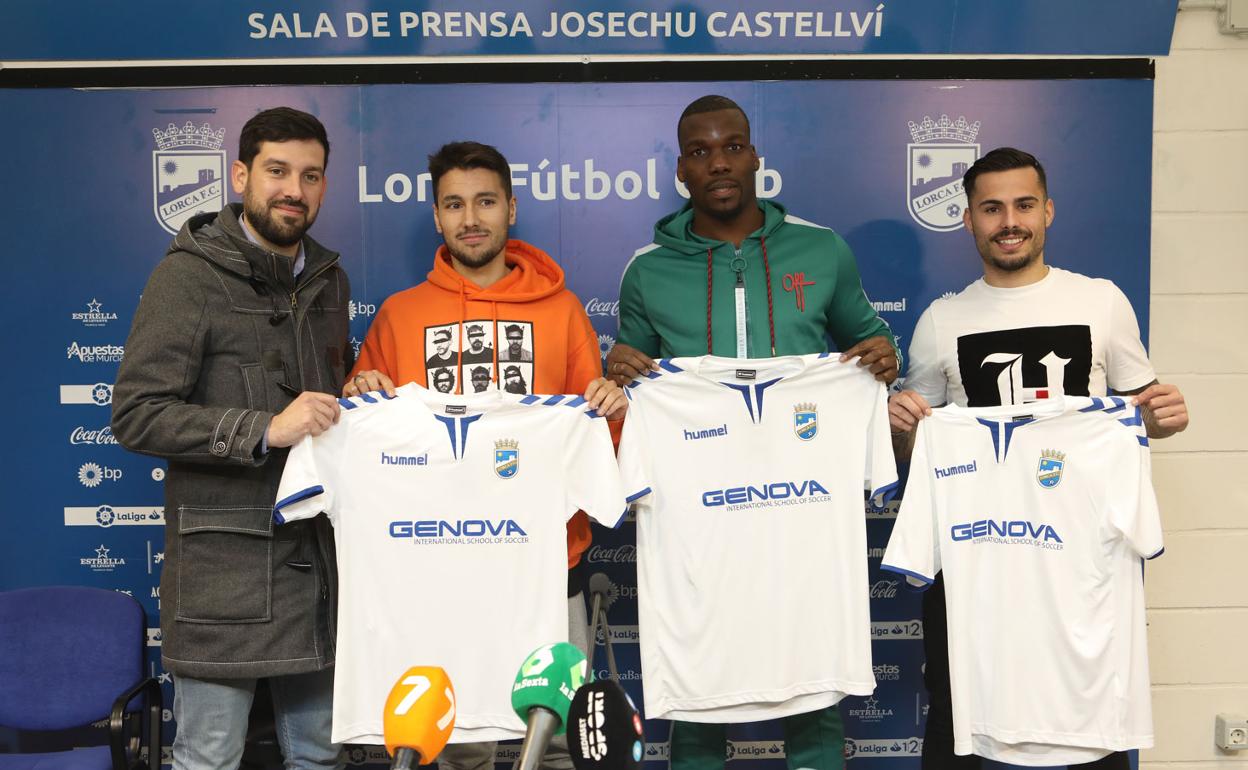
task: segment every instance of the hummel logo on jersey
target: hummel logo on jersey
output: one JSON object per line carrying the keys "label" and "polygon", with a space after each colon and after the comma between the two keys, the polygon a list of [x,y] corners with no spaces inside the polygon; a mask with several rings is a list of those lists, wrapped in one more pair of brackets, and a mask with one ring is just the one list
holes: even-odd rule
{"label": "hummel logo on jersey", "polygon": [[977,461],[973,460],[971,463],[951,466],[944,468],[933,468],[936,478],[944,478],[977,472]]}
{"label": "hummel logo on jersey", "polygon": [[[829,492],[816,480],[796,482],[788,481],[705,491],[702,496],[702,502],[705,507],[734,506],[751,503],[762,506],[790,504],[802,504],[808,498],[817,495],[829,496]],[[785,500],[793,501],[788,503],[780,502]]]}
{"label": "hummel logo on jersey", "polygon": [[757,374],[756,370],[748,369],[739,369],[735,370],[735,379],[746,380],[752,380],[756,379]]}
{"label": "hummel logo on jersey", "polygon": [[728,432],[727,426],[725,422],[721,427],[694,431],[683,430],[683,436],[686,441],[726,436]]}
{"label": "hummel logo on jersey", "polygon": [[428,466],[428,456],[427,452],[419,456],[403,455],[393,455],[382,451],[380,454],[380,464],[384,465],[405,466]]}
{"label": "hummel logo on jersey", "polygon": [[968,541],[1007,544],[1032,545],[1057,550],[1062,549],[1063,540],[1051,525],[1021,520],[980,520],[969,523],[955,524],[949,529],[953,541]]}
{"label": "hummel logo on jersey", "polygon": [[1052,489],[1060,484],[1064,467],[1065,454],[1059,451],[1046,449],[1042,451],[1037,470],[1037,480],[1041,487],[1047,489]]}

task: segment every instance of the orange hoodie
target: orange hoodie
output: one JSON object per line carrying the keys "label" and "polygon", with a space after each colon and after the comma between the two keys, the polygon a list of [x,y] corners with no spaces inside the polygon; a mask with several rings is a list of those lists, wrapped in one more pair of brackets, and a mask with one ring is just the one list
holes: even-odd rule
{"label": "orange hoodie", "polygon": [[[547,394],[583,394],[590,381],[602,376],[600,351],[594,330],[579,299],[564,286],[563,271],[546,252],[520,240],[507,241],[505,259],[512,271],[484,290],[455,271],[445,244],[438,249],[426,282],[393,295],[384,302],[369,329],[352,373],[375,369],[387,375],[397,385],[413,382],[445,392],[476,392],[497,387],[511,392]],[[592,539],[587,515],[579,511],[568,523],[568,568],[575,566]]]}

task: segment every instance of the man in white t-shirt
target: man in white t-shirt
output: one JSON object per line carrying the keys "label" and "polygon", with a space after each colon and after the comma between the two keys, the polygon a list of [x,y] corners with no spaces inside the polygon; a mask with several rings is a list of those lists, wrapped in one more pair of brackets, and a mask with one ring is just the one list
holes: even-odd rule
{"label": "man in white t-shirt", "polygon": [[[951,298],[935,300],[920,317],[911,345],[905,389],[890,398],[889,415],[898,460],[910,458],[918,421],[931,414],[932,407],[952,403],[962,406],[991,406],[1025,403],[1058,395],[1106,396],[1108,391],[1134,396],[1133,403],[1141,407],[1149,438],[1164,438],[1186,429],[1189,420],[1184,398],[1176,385],[1158,383],[1139,336],[1138,325],[1128,299],[1113,283],[1046,266],[1044,256],[1045,231],[1055,218],[1043,168],[1033,155],[1011,148],[997,148],[979,159],[963,176],[968,205],[963,214],[965,227],[973,236],[983,264],[984,277]],[[926,682],[930,698],[923,759],[923,770],[978,769],[979,757],[955,757],[953,747],[943,584],[939,581],[924,597]],[[1116,753],[1093,764],[1126,770],[1126,754]]]}

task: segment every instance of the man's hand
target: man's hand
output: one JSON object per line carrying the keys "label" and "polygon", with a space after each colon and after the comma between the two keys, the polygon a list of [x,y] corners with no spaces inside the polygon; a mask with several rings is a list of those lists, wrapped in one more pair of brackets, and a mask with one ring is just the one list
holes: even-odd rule
{"label": "man's hand", "polygon": [[875,336],[863,340],[840,355],[840,362],[846,362],[858,356],[858,367],[868,367],[876,379],[887,385],[892,383],[898,376],[898,361],[890,336]]}
{"label": "man's hand", "polygon": [[1148,436],[1152,438],[1164,438],[1185,430],[1189,423],[1189,417],[1184,397],[1176,385],[1155,383],[1134,395],[1133,403],[1141,407],[1144,413]]}
{"label": "man's hand", "polygon": [[360,371],[344,384],[343,393],[344,397],[357,396],[363,393],[373,391],[383,391],[392,398],[395,394],[395,386],[391,379],[385,374],[377,370]]}
{"label": "man's hand", "polygon": [[888,409],[891,432],[895,435],[914,431],[917,427],[919,421],[932,413],[931,407],[925,399],[914,390],[903,390],[890,396],[888,403]]}
{"label": "man's hand", "polygon": [[270,449],[291,446],[306,435],[318,436],[339,420],[340,408],[338,401],[333,395],[317,392],[303,392],[279,414],[275,415],[269,424],[267,442]]}
{"label": "man's hand", "polygon": [[652,359],[633,347],[617,342],[608,354],[606,359],[607,365],[607,377],[620,386],[625,386],[635,378],[648,371],[660,371],[657,363]]}
{"label": "man's hand", "polygon": [[589,383],[584,395],[589,406],[610,420],[622,419],[627,410],[628,400],[623,390],[615,383],[605,378],[598,378]]}

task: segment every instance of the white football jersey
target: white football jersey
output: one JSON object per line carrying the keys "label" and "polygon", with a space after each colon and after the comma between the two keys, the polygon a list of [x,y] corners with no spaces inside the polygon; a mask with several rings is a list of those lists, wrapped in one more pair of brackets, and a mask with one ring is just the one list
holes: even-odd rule
{"label": "white football jersey", "polygon": [[920,422],[905,496],[881,567],[907,576],[912,584],[929,584],[943,570],[946,590],[955,751],[1018,765],[1062,765],[1089,762],[1115,751],[1153,746],[1141,559],[1161,554],[1162,534],[1151,478],[1149,453],[1139,410],[1121,398],[1058,398],[1021,406],[974,408],[946,406]]}
{"label": "white football jersey", "polygon": [[743,722],[807,712],[836,703],[846,694],[865,695],[873,691],[863,489],[885,496],[897,485],[884,388],[865,370],[824,354],[766,359],[682,358],[660,361],[661,370],[629,384],[630,406],[618,455],[625,488],[637,505],[640,649],[647,717],[701,722]]}
{"label": "white football jersey", "polygon": [[292,448],[280,485],[274,516],[279,522],[311,517],[324,510],[335,527],[339,576],[338,627],[332,738],[335,742],[382,744],[382,713],[387,694],[400,675],[412,665],[437,665],[447,670],[456,693],[456,722],[451,742],[460,743],[524,737],[525,726],[510,708],[510,687],[525,656],[541,645],[568,639],[566,521],[579,509],[611,527],[619,523],[626,508],[607,424],[577,396],[519,396],[496,391],[462,396],[435,393],[413,383],[398,388],[394,399],[375,393],[344,400],[339,424],[317,437],[306,437]]}

